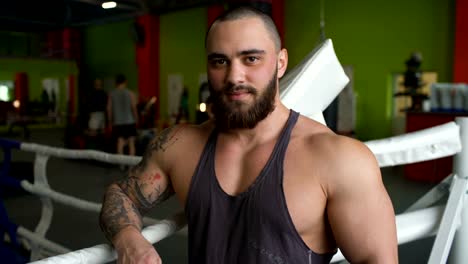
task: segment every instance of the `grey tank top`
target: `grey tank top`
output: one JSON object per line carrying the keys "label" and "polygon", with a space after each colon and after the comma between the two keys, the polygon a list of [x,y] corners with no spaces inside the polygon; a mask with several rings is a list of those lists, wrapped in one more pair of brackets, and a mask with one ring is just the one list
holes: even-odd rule
{"label": "grey tank top", "polygon": [[198,264],[206,263],[213,264],[255,263],[262,264],[272,263],[279,264],[306,264],[329,263],[334,254],[316,254],[305,244],[295,228],[287,208],[283,188],[283,163],[291,132],[298,118],[299,114],[291,110],[288,120],[266,164],[251,186],[244,192],[235,196],[228,195],[220,186],[215,174],[215,164],[214,160],[217,137],[216,129],[211,134],[202,154],[191,182],[185,209],[188,223],[189,257],[189,263]]}
{"label": "grey tank top", "polygon": [[134,124],[135,121],[132,110],[132,102],[130,92],[126,89],[114,89],[110,94],[112,102],[112,117],[113,125],[125,125]]}

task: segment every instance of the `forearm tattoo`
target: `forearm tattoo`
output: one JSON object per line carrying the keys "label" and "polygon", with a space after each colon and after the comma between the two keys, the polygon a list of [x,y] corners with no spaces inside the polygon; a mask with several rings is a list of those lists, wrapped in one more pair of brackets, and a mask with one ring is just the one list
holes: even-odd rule
{"label": "forearm tattoo", "polygon": [[117,183],[117,186],[109,188],[104,200],[102,211],[101,209],[100,224],[101,228],[108,240],[111,241],[116,234],[125,227],[129,226],[133,226],[139,230],[142,228],[142,215],[157,204],[169,198],[174,192],[172,186],[168,185],[163,191],[161,185],[157,185],[154,190],[145,195],[142,190],[146,187],[147,183],[138,183],[137,178],[132,176],[130,176]]}
{"label": "forearm tattoo", "polygon": [[112,185],[107,192],[104,198],[103,205],[100,215],[100,226],[106,237],[111,243],[113,238],[120,230],[128,226],[133,226],[139,230],[140,230],[142,226],[141,217],[139,211],[133,203],[129,199],[129,198],[118,186]]}

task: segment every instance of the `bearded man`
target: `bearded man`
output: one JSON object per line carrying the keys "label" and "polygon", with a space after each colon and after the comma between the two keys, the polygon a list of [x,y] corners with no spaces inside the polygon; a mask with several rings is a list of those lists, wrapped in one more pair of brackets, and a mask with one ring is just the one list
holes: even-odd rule
{"label": "bearded man", "polygon": [[128,177],[110,186],[105,197],[101,214],[101,228],[117,250],[119,263],[161,263],[161,259],[154,248],[140,233],[142,227],[141,214],[174,194],[184,207],[188,225],[189,263],[295,263],[329,263],[338,247],[351,263],[398,263],[395,217],[391,202],[381,180],[380,170],[374,156],[365,145],[355,140],[337,135],[325,126],[285,107],[279,99],[279,80],[285,73],[288,60],[287,51],[281,48],[281,42],[274,24],[270,17],[252,8],[240,7],[223,14],[211,25],[206,38],[207,68],[214,118],[200,125],[177,126],[164,131],[149,146],[141,162],[131,170]]}

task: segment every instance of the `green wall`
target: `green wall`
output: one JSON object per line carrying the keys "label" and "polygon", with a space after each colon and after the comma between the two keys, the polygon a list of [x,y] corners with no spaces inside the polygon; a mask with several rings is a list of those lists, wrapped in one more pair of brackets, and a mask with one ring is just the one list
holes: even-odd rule
{"label": "green wall", "polygon": [[0,57],[39,57],[40,53],[41,46],[40,41],[40,33],[26,32],[20,32],[0,31]]}
{"label": "green wall", "polygon": [[74,62],[62,60],[49,60],[33,59],[11,58],[0,58],[0,80],[10,80],[14,81],[16,73],[21,72],[26,72],[28,76],[29,96],[29,100],[33,101],[36,100],[40,100],[40,96],[42,91],[42,79],[47,78],[54,78],[59,79],[59,89],[58,105],[60,111],[66,111],[66,78],[70,75],[78,75],[78,70],[76,65]]}
{"label": "green wall", "polygon": [[89,80],[85,83],[81,85],[81,89],[91,89],[91,87],[86,87],[86,85],[92,86],[92,80],[96,78],[110,79],[113,80],[116,74],[122,73],[127,77],[129,88],[136,91],[138,90],[138,74],[135,56],[135,44],[131,34],[131,28],[133,25],[133,19],[127,21],[86,27],[83,31],[83,53],[84,65],[83,69],[84,73]]}
{"label": "green wall", "polygon": [[184,79],[184,85],[189,89],[189,112],[191,121],[195,120],[196,103],[198,103],[199,81],[199,75],[206,72],[206,61],[204,45],[204,38],[207,27],[206,16],[206,8],[196,8],[167,14],[160,16],[160,96],[161,118],[168,119],[167,106],[167,100],[168,94],[167,90],[168,74],[182,74]]}
{"label": "green wall", "polygon": [[41,34],[30,32],[14,32],[0,31],[0,80],[7,80],[14,81],[17,72],[24,72],[28,75],[29,100],[34,101],[39,101],[42,90],[42,79],[47,78],[54,78],[59,80],[59,89],[58,103],[59,111],[66,111],[66,80],[69,75],[78,75],[78,70],[75,62],[66,60],[40,59],[41,39]]}
{"label": "green wall", "polygon": [[326,36],[332,39],[338,57],[343,65],[352,65],[354,70],[354,88],[358,95],[357,102],[357,118],[356,131],[359,138],[365,140],[386,137],[391,135],[392,88],[388,80],[394,72],[403,72],[405,68],[404,61],[409,57],[410,53],[417,50],[423,53],[423,59],[422,69],[426,71],[436,71],[440,82],[450,82],[452,77],[453,46],[454,32],[454,1],[438,0],[416,0],[408,1],[404,0],[384,1],[352,1],[330,0],[325,1],[287,0],[285,10],[285,44],[289,52],[290,68],[299,62],[319,42],[320,2],[325,2]]}
{"label": "green wall", "polygon": [[[289,52],[289,69],[293,67],[319,43],[320,2],[325,2],[326,35],[333,40],[337,55],[343,65],[351,65],[354,70],[354,88],[357,93],[357,116],[356,131],[358,138],[365,140],[391,136],[392,93],[391,80],[393,74],[405,70],[404,62],[414,50],[421,51],[424,59],[422,67],[426,71],[437,71],[439,82],[450,82],[452,77],[454,26],[454,0],[415,0],[411,1],[401,0],[377,2],[369,0],[353,1],[331,0],[324,1],[314,0],[287,0],[285,4],[285,45]],[[198,99],[199,77],[205,70],[204,36],[206,31],[206,8],[196,8],[176,12],[160,16],[160,96],[161,118],[167,119],[167,79],[170,74],[183,74],[184,83],[189,89],[190,120],[194,121],[195,108]],[[131,21],[87,27],[84,31],[84,54],[85,70],[89,78],[102,77],[112,77],[120,71],[128,76],[130,88],[137,90],[137,69],[135,61],[135,47],[130,32]]]}
{"label": "green wall", "polygon": [[[169,74],[181,74],[184,79],[184,84],[189,90],[189,112],[191,121],[195,121],[195,112],[198,101],[199,75],[205,73],[204,38],[206,27],[206,8],[197,8],[166,14],[160,16],[160,108],[161,118],[167,120],[167,79]],[[125,73],[129,82],[129,88],[138,91],[138,71],[135,56],[135,44],[131,37],[130,31],[133,21],[129,21],[88,27],[83,31],[84,41],[84,50],[83,48],[86,75],[90,80],[97,77],[104,78],[113,78],[116,73]]]}

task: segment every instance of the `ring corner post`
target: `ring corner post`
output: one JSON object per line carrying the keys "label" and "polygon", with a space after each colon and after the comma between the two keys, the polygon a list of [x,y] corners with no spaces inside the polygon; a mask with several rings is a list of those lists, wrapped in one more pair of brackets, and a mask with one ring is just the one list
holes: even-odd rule
{"label": "ring corner post", "polygon": [[[456,232],[455,237],[449,259],[449,263],[454,264],[460,264],[465,263],[468,258],[468,251],[466,250],[468,246],[468,202],[467,198],[468,194],[468,190],[467,190],[462,210],[460,217],[460,226]],[[454,173],[461,178],[468,179],[468,117],[460,117],[455,119],[460,128],[460,137],[462,145],[462,151],[455,156],[454,161]]]}

